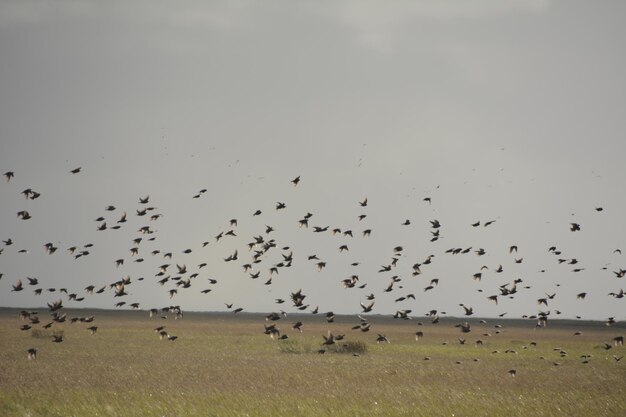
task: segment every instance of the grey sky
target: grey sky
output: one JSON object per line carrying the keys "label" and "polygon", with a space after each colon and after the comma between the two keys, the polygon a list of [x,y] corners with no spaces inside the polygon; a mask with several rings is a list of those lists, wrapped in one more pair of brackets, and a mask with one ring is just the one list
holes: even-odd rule
{"label": "grey sky", "polygon": [[[0,183],[0,238],[15,241],[0,254],[0,306],[42,306],[60,294],[9,291],[18,279],[37,277],[44,287],[64,288],[82,295],[87,284],[101,286],[130,275],[129,296],[114,299],[111,289],[78,303],[65,301],[67,306],[108,308],[121,299],[149,308],[175,304],[190,310],[221,310],[230,301],[250,311],[295,310],[288,304],[273,304],[301,287],[312,307],[344,313],[360,312],[359,304],[372,291],[376,296],[375,313],[387,314],[403,308],[420,315],[433,308],[461,316],[460,302],[472,306],[480,316],[537,314],[537,299],[555,291],[557,295],[543,311],[561,309],[563,317],[624,318],[624,300],[606,296],[624,286],[613,272],[626,267],[624,241],[626,201],[623,192],[626,119],[624,2],[476,0],[392,2],[355,1],[95,2],[50,2],[2,1],[0,9],[0,172],[15,171],[15,179]],[[274,226],[277,245],[260,263],[261,278],[253,281],[240,267],[251,259],[246,244],[265,230],[265,225]],[[167,292],[174,285],[157,286],[155,274],[162,263],[185,264],[200,275],[170,301]],[[485,298],[516,278],[524,279],[515,298],[491,304]],[[155,230],[156,241],[140,243],[141,264],[129,252],[138,229],[146,224]],[[270,267],[281,260],[282,246],[292,247],[295,261],[265,286]],[[156,221],[135,215],[139,198],[147,196],[163,217]],[[94,219],[104,215],[110,228],[125,210],[129,220],[120,230],[97,231]],[[355,238],[313,233],[312,226],[352,229]],[[399,244],[406,249],[391,273],[378,273]],[[76,260],[64,249],[93,242],[89,255]],[[237,237],[215,241],[214,236],[229,229],[230,218],[238,218]],[[578,258],[579,265],[560,264],[546,249],[555,244],[565,259]],[[366,289],[343,289],[340,281],[356,273]],[[411,276],[411,265],[435,254],[418,278]],[[442,222],[440,241],[429,243],[432,219]],[[319,273],[307,256],[315,253],[329,264]],[[308,212],[314,213],[308,230],[298,228],[297,221]],[[394,274],[403,279],[390,294],[382,292]],[[150,254],[153,249],[175,253],[171,262]],[[29,187],[42,195],[31,202],[19,193]],[[449,255],[446,249],[472,246],[471,254]],[[49,241],[60,247],[56,255],[46,255],[42,245]],[[479,284],[471,278],[484,265],[489,266]],[[239,261],[224,263],[223,259],[238,248]],[[418,299],[397,303],[393,300],[413,292]],[[471,223],[496,219],[492,226],[473,228]],[[24,222],[15,215],[25,209],[34,217]],[[434,277],[441,281],[432,291],[422,291]],[[569,232],[570,222],[581,223],[581,232]],[[278,200],[288,204],[284,212],[273,209]],[[472,251],[482,246],[488,254],[479,258]],[[209,191],[196,200],[191,197],[204,187]],[[289,181],[300,174],[302,181],[296,188]],[[519,246],[518,255],[507,253],[513,243]],[[345,243],[351,250],[340,254],[337,247]],[[361,231],[370,228],[373,234],[364,240]],[[584,301],[575,300],[579,292],[589,293]],[[125,266],[115,268],[117,258],[125,258]],[[80,165],[83,171],[74,176],[68,172]],[[110,203],[118,208],[111,213],[104,210]],[[368,196],[368,207],[357,205]],[[206,278],[220,281],[211,287]]]}

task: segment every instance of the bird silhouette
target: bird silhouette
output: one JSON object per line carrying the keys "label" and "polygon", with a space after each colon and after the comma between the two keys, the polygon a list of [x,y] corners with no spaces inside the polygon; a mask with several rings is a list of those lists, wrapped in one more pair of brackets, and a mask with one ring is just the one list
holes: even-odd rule
{"label": "bird silhouette", "polygon": [[33,360],[37,358],[37,352],[38,352],[36,348],[29,348],[27,351],[27,357],[29,360]]}

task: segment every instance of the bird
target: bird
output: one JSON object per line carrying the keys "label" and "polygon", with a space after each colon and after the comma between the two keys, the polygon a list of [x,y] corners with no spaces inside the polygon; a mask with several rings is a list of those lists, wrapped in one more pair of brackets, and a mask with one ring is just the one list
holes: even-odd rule
{"label": "bird", "polygon": [[459,304],[465,311],[465,315],[470,316],[468,315],[473,315],[473,309],[472,307],[468,307],[463,304]]}
{"label": "bird", "polygon": [[373,307],[375,303],[373,300],[370,304],[366,305],[365,305],[362,303],[360,303],[362,310],[363,313],[370,312],[371,312]]}
{"label": "bird", "polygon": [[29,360],[33,360],[37,358],[37,353],[39,351],[35,348],[29,348],[27,351],[27,357]]}
{"label": "bird", "polygon": [[300,180],[300,176],[298,176],[292,180],[290,181],[295,185],[293,186],[297,186],[299,184]]}
{"label": "bird", "polygon": [[23,285],[21,279],[17,281],[16,284],[12,285],[12,292],[18,292],[23,290]]}
{"label": "bird", "polygon": [[324,335],[322,335],[322,336],[324,340],[323,345],[331,345],[335,344],[335,339],[333,335],[329,330],[326,336]]}
{"label": "bird", "polygon": [[14,179],[14,172],[12,171],[8,171],[3,174],[7,182],[9,182],[13,177]]}
{"label": "bird", "polygon": [[70,173],[75,174],[79,173],[80,172],[82,168],[81,167],[77,167],[77,168],[71,170]]}

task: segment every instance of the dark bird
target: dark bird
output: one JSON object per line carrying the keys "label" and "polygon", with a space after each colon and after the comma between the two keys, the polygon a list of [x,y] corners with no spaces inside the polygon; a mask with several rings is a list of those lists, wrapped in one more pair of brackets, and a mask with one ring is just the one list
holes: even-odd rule
{"label": "dark bird", "polygon": [[35,348],[29,348],[27,351],[27,356],[29,360],[33,360],[36,359],[37,355],[37,349]]}
{"label": "dark bird", "polygon": [[465,315],[470,316],[468,315],[473,315],[473,309],[472,307],[468,307],[463,304],[460,304],[460,305],[465,311]]}
{"label": "dark bird", "polygon": [[297,186],[300,181],[300,176],[298,176],[292,180],[290,181],[295,185],[293,186]]}
{"label": "dark bird", "polygon": [[367,306],[362,303],[360,303],[362,310],[363,313],[370,312],[371,312],[373,307],[375,303],[373,300],[371,303],[367,305]]}
{"label": "dark bird", "polygon": [[471,327],[470,323],[466,322],[465,323],[454,326],[460,328],[463,333],[468,333],[471,331]]}
{"label": "dark bird", "polygon": [[326,319],[328,323],[330,323],[334,322],[336,316],[335,315],[332,311],[326,313]]}
{"label": "dark bird", "polygon": [[331,345],[335,343],[335,339],[331,332],[329,331],[328,330],[327,336],[322,336],[324,339],[323,345]]}
{"label": "dark bird", "polygon": [[363,201],[359,202],[359,205],[362,207],[366,207],[368,203],[368,199],[366,197]]}
{"label": "dark bird", "polygon": [[78,167],[70,171],[70,173],[75,174],[79,173],[80,172],[82,168],[80,167]]}
{"label": "dark bird", "polygon": [[9,171],[3,174],[6,179],[7,183],[8,182],[14,177],[14,173],[13,171]]}
{"label": "dark bird", "polygon": [[12,289],[13,288],[11,291],[15,292],[22,291],[23,289],[23,285],[21,280],[18,280],[16,284],[12,285]]}
{"label": "dark bird", "polygon": [[570,223],[570,231],[574,232],[575,231],[579,231],[581,230],[580,225],[581,224],[575,223]]}
{"label": "dark bird", "polygon": [[238,259],[238,252],[236,249],[235,252],[224,259],[225,262],[228,262],[233,261]]}

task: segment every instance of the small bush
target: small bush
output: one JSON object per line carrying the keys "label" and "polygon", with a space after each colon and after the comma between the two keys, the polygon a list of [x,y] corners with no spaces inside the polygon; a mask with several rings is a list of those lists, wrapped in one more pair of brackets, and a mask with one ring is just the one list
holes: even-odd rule
{"label": "small bush", "polygon": [[318,346],[298,340],[279,340],[278,345],[279,351],[283,353],[299,354],[318,353],[323,348],[326,353],[351,354],[365,354],[368,350],[368,345],[362,341],[347,341],[345,342],[341,341],[329,346]]}
{"label": "small bush", "polygon": [[331,345],[327,348],[327,352],[346,354],[365,354],[368,350],[368,346],[365,342],[361,341],[349,341],[345,342],[337,342],[335,345]]}

